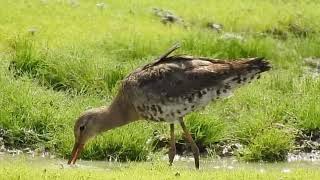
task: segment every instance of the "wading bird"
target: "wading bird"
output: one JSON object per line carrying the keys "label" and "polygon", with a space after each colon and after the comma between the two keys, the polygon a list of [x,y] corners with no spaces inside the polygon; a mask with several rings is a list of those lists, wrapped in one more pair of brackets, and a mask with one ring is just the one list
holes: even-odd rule
{"label": "wading bird", "polygon": [[159,122],[167,122],[170,126],[170,133],[169,164],[172,164],[176,151],[175,145],[174,124],[180,124],[193,153],[195,162],[195,167],[199,169],[199,150],[190,133],[187,129],[183,119],[185,115],[195,110],[202,108],[212,101],[231,94],[234,89],[252,80],[260,77],[260,73],[267,71],[271,68],[270,64],[262,58],[255,58],[239,59],[232,61],[226,61],[208,58],[177,55],[173,56],[168,56],[180,46],[176,45],[155,61],[140,68],[128,75],[122,82],[118,93],[109,107],[96,108],[85,112],[79,117],[74,126],[75,143],[68,164],[74,164],[85,144],[88,140],[98,134],[117,127],[142,119]]}

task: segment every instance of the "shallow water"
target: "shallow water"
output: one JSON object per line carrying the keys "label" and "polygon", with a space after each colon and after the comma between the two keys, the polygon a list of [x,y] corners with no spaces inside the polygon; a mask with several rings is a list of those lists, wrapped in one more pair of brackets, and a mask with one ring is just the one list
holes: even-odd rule
{"label": "shallow water", "polygon": [[[287,162],[280,162],[270,163],[260,162],[262,163],[257,162],[253,163],[245,162],[240,162],[237,160],[233,158],[215,159],[207,159],[200,161],[201,169],[207,169],[226,170],[249,169],[263,173],[271,170],[280,171],[284,173],[288,173],[292,172],[296,169],[307,168],[315,168],[320,170],[320,160],[318,157],[317,159],[311,158],[308,159],[307,157],[314,157],[308,153],[307,153],[296,156],[297,155],[290,155]],[[190,168],[194,168],[193,159],[192,157],[190,160],[185,160],[181,161],[181,160],[174,162],[176,166],[186,166]]]}
{"label": "shallow water", "polygon": [[[201,169],[206,170],[231,170],[229,171],[244,169],[256,171],[263,173],[270,171],[279,171],[283,173],[289,173],[293,172],[298,169],[304,168],[311,169],[320,169],[320,160],[319,156],[319,152],[307,153],[297,155],[289,154],[288,162],[274,163],[250,163],[240,162],[233,158],[214,159],[208,158],[202,158],[200,165]],[[76,165],[71,166],[67,165],[67,159],[58,159],[53,156],[48,155],[36,156],[29,155],[23,154],[18,155],[16,154],[5,154],[0,154],[0,166],[2,162],[18,163],[22,161],[28,164],[43,167],[51,167],[55,168],[64,169],[72,168],[104,170],[105,171],[112,170],[121,169],[136,165],[134,164],[140,164],[137,162],[130,163],[126,163],[103,161],[88,161],[78,160]],[[194,163],[193,158],[187,157],[175,156],[177,157],[174,162],[174,167],[185,169],[194,169]],[[165,164],[167,161],[166,156],[161,160],[155,161],[157,162],[159,161]],[[154,162],[140,162],[143,163],[148,163],[152,165]]]}

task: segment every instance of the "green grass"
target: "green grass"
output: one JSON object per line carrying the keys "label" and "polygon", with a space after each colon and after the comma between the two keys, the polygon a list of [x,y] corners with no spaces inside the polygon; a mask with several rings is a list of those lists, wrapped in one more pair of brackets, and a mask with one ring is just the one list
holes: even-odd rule
{"label": "green grass", "polygon": [[[181,42],[182,48],[177,52],[199,56],[205,56],[217,58],[231,58],[263,56],[270,60],[274,67],[272,71],[265,74],[260,80],[238,90],[232,98],[213,103],[202,111],[193,113],[186,118],[187,124],[198,143],[210,147],[217,143],[230,140],[242,143],[245,147],[245,159],[253,160],[283,160],[286,153],[292,149],[295,134],[280,141],[278,137],[284,137],[289,129],[312,131],[320,128],[320,106],[319,99],[320,79],[304,72],[303,58],[320,56],[319,15],[320,3],[315,1],[274,0],[262,1],[249,0],[245,1],[181,1],[133,1],[124,0],[106,1],[106,8],[102,10],[96,7],[96,1],[79,1],[79,5],[73,5],[68,1],[20,1],[1,0],[0,5],[0,105],[0,134],[6,146],[18,148],[27,147],[44,149],[48,148],[62,157],[69,156],[73,141],[73,123],[80,113],[88,108],[109,104],[116,92],[120,80],[137,67],[153,60],[176,42]],[[121,160],[145,160],[153,149],[147,142],[155,129],[168,138],[168,128],[166,124],[156,124],[141,121],[106,133],[91,142],[81,156],[86,159],[103,159],[115,157]],[[168,9],[184,19],[188,27],[179,24],[163,25],[158,17],[152,14],[152,7]],[[216,22],[224,25],[223,33],[217,33],[205,28],[207,22]],[[224,33],[232,33],[242,37],[228,39]],[[285,38],[275,34],[275,30],[285,33]],[[276,123],[284,124],[285,128],[275,128]],[[177,138],[182,139],[179,131]]]}
{"label": "green grass", "polygon": [[[287,132],[276,129],[268,129],[260,135],[253,139],[252,142],[245,151],[243,155],[245,160],[250,161],[255,161],[259,160],[272,162],[277,161],[282,161],[287,159],[287,155],[290,150],[290,147],[292,147],[292,144],[293,136],[292,132]],[[277,141],[274,140],[277,139]]]}

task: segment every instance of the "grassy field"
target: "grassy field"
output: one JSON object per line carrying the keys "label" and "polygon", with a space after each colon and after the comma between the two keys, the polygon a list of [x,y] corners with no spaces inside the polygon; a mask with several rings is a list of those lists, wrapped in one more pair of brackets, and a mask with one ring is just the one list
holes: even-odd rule
{"label": "grassy field", "polygon": [[0,163],[0,179],[20,179],[18,180],[28,179],[40,180],[45,179],[68,179],[89,179],[93,180],[98,179],[167,179],[219,179],[223,180],[228,179],[244,179],[260,179],[266,180],[273,179],[306,179],[315,180],[319,178],[320,174],[319,169],[314,166],[291,164],[280,164],[274,165],[270,164],[244,165],[237,166],[228,164],[220,166],[213,166],[209,163],[200,170],[193,169],[193,162],[185,163],[169,167],[166,162],[161,161],[138,163],[133,162],[129,163],[113,163],[109,164],[108,162],[99,163],[95,162],[81,162],[78,167],[70,167],[66,166],[65,162],[60,162],[56,160],[46,160],[44,161],[25,158],[8,158],[7,161]]}
{"label": "grassy field", "polygon": [[[245,148],[237,153],[240,158],[251,161],[261,160],[272,161],[284,160],[295,143],[295,138],[301,131],[308,132],[320,129],[320,98],[319,94],[320,80],[315,74],[305,70],[304,58],[320,56],[320,20],[320,2],[299,0],[271,0],[265,1],[245,0],[204,1],[182,0],[172,1],[168,0],[150,1],[109,0],[103,5],[91,0],[84,1],[70,0],[15,0],[0,0],[0,131],[1,143],[10,148],[46,149],[63,157],[69,157],[73,141],[73,123],[81,112],[89,108],[109,104],[117,89],[120,80],[137,67],[153,60],[176,42],[180,42],[182,47],[177,53],[218,58],[234,58],[263,56],[270,60],[274,68],[270,73],[266,73],[260,80],[237,90],[232,98],[213,103],[204,110],[188,115],[186,121],[197,142],[207,148],[211,155],[215,155],[215,144],[222,142],[240,142]],[[93,140],[82,154],[82,158],[100,160],[112,157],[122,160],[146,160],[153,150],[152,144],[146,142],[153,139],[154,130],[168,138],[168,125],[141,121],[109,132]],[[172,11],[184,21],[164,25],[160,18],[154,15],[152,8],[161,8]],[[223,24],[223,30],[219,33],[205,26],[211,22]],[[243,171],[236,171],[234,177],[261,176]],[[215,176],[223,178],[227,172],[207,172],[204,176]],[[144,166],[130,169],[125,175],[136,174]],[[76,174],[78,170],[70,170],[70,174],[61,173],[61,177],[66,178]],[[43,171],[32,171],[34,177],[40,177]],[[26,172],[30,171],[29,167],[22,165],[21,171]],[[145,170],[152,178],[153,170]],[[172,171],[164,174],[171,179]],[[54,176],[55,169],[47,173]],[[185,171],[182,176],[189,176],[189,172]],[[180,132],[176,139],[182,139]],[[118,174],[111,172],[110,177]]]}

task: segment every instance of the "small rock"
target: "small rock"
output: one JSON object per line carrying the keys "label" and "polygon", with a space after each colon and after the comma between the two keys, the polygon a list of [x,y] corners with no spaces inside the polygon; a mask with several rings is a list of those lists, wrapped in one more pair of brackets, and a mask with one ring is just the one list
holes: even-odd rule
{"label": "small rock", "polygon": [[7,150],[4,145],[1,145],[0,150],[0,152],[6,152]]}
{"label": "small rock", "polygon": [[176,172],[175,175],[176,176],[180,176],[180,172]]}
{"label": "small rock", "polygon": [[60,169],[64,169],[64,164],[62,163],[59,164]]}
{"label": "small rock", "polygon": [[105,9],[106,5],[106,4],[102,2],[103,3],[98,3],[97,2],[96,7],[101,10]]}
{"label": "small rock", "polygon": [[154,142],[153,138],[149,138],[148,140],[147,138],[146,145],[150,145]]}
{"label": "small rock", "polygon": [[165,24],[169,23],[173,23],[178,21],[178,18],[175,16],[171,14],[167,14],[163,16],[161,20],[161,22]]}
{"label": "small rock", "polygon": [[29,148],[25,148],[22,150],[24,153],[27,153],[32,150]]}
{"label": "small rock", "polygon": [[283,168],[281,172],[286,173],[290,173],[292,171],[290,169],[286,168],[284,168],[284,170]]}
{"label": "small rock", "polygon": [[240,143],[237,143],[233,144],[234,148],[239,149],[237,150],[242,150],[243,149],[243,145],[240,144]]}
{"label": "small rock", "polygon": [[265,171],[266,170],[262,168],[260,169],[259,170],[260,173],[264,173]]}
{"label": "small rock", "polygon": [[310,57],[306,58],[305,57],[304,61],[306,65],[313,68],[320,69],[320,58]]}
{"label": "small rock", "polygon": [[34,151],[30,150],[31,151],[27,151],[26,154],[28,154],[32,156],[33,155],[34,157]]}
{"label": "small rock", "polygon": [[173,13],[167,10],[165,10],[158,8],[153,8],[153,13],[157,16],[161,18],[161,22],[164,24],[173,23],[183,23],[183,20],[179,17],[177,16]]}
{"label": "small rock", "polygon": [[222,154],[225,155],[229,152],[229,147],[227,146],[226,145],[223,149]]}
{"label": "small rock", "polygon": [[223,25],[222,24],[214,23],[209,23],[208,22],[207,27],[217,32],[221,32],[223,28]]}
{"label": "small rock", "polygon": [[28,33],[32,34],[30,35],[35,35],[36,32],[37,34],[38,30],[36,27],[32,27],[28,29]]}
{"label": "small rock", "polygon": [[51,154],[47,151],[43,151],[41,155],[41,157],[45,158],[43,157],[47,157]]}
{"label": "small rock", "polygon": [[230,170],[235,168],[232,166],[227,166],[227,169],[231,169]]}
{"label": "small rock", "polygon": [[233,33],[225,33],[219,38],[226,40],[240,40],[241,41],[245,39],[241,36],[241,35]]}
{"label": "small rock", "polygon": [[10,154],[16,154],[17,152],[17,150],[13,150],[15,149],[11,150],[6,151]]}
{"label": "small rock", "polygon": [[70,6],[75,7],[79,6],[79,1],[77,0],[69,0],[69,2]]}

